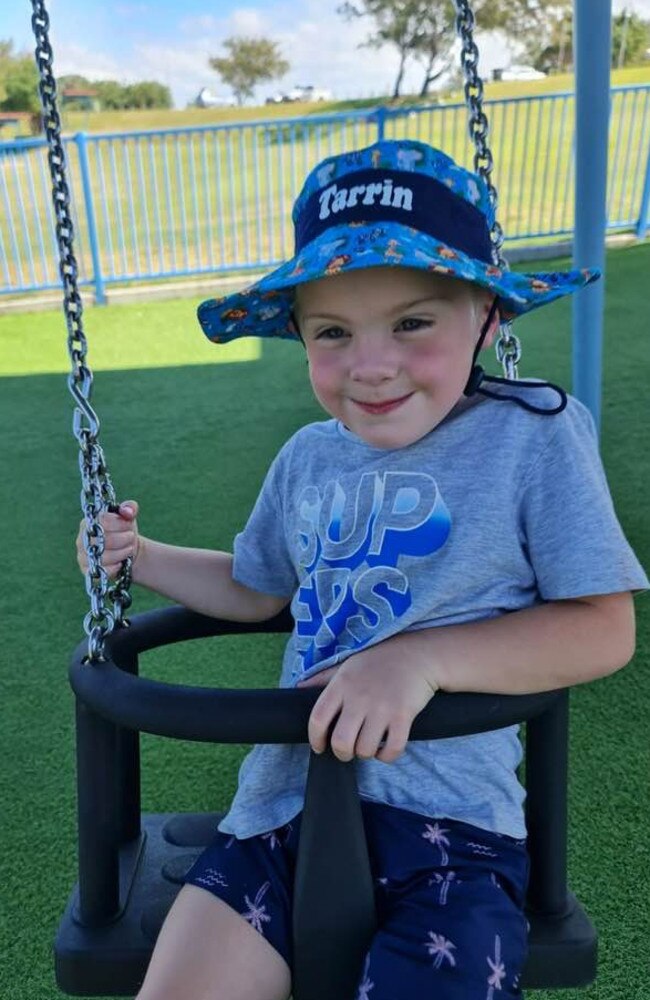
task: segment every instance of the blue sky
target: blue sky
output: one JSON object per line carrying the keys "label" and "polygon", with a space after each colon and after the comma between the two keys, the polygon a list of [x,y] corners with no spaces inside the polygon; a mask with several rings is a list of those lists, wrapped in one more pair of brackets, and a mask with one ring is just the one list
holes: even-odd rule
{"label": "blue sky", "polygon": [[[398,63],[390,46],[379,51],[357,47],[367,35],[368,26],[362,22],[347,23],[335,12],[340,0],[251,0],[246,4],[225,0],[210,4],[202,0],[110,0],[46,0],[52,23],[56,75],[75,71],[94,79],[111,78],[130,83],[138,79],[155,79],[170,86],[176,105],[182,108],[205,85],[218,94],[229,93],[207,64],[208,56],[222,54],[222,40],[233,34],[264,35],[278,41],[283,54],[292,66],[285,79],[260,87],[256,96],[263,99],[270,91],[303,82],[330,89],[339,98],[387,93],[392,85]],[[30,22],[31,6],[27,0],[4,0],[0,14],[0,39],[12,38],[18,50],[33,49]],[[481,72],[487,76],[493,67],[517,60],[517,55],[496,38],[481,38]],[[613,0],[614,11],[625,6],[650,19],[650,0]],[[412,61],[405,82],[405,90],[419,88],[423,69]]]}

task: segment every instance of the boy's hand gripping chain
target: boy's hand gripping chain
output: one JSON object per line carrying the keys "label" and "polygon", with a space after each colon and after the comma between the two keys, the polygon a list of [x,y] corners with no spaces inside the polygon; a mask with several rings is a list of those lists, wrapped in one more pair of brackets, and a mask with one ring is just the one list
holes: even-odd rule
{"label": "boy's hand gripping chain", "polygon": [[[486,182],[490,199],[495,212],[495,219],[491,231],[494,263],[503,270],[509,270],[508,263],[502,255],[503,230],[496,218],[498,195],[490,177],[493,167],[493,156],[487,142],[489,123],[483,108],[483,83],[478,73],[479,52],[474,39],[475,19],[469,0],[454,0],[456,11],[456,31],[462,45],[461,60],[465,80],[464,91],[469,113],[469,135],[475,146],[474,169]],[[496,347],[497,356],[507,379],[518,379],[517,366],[521,356],[520,342],[512,332],[511,323],[503,323],[500,328],[500,334]]]}
{"label": "boy's hand gripping chain", "polygon": [[[112,585],[100,562],[104,551],[104,534],[99,519],[101,512],[115,507],[115,494],[98,440],[99,420],[90,403],[93,375],[86,363],[87,344],[82,325],[82,304],[77,285],[77,264],[73,249],[73,232],[65,170],[65,157],[61,137],[61,124],[56,102],[56,84],[52,69],[53,55],[48,33],[49,21],[43,0],[32,0],[32,25],[36,41],[35,55],[40,77],[39,87],[43,111],[43,121],[48,143],[48,159],[53,188],[53,203],[60,260],[59,268],[64,290],[64,310],[68,332],[67,345],[72,367],[68,380],[68,387],[76,402],[73,420],[73,432],[79,444],[79,464],[82,482],[81,506],[86,522],[84,543],[88,558],[86,589],[91,600],[91,609],[82,622],[88,638],[88,660],[95,661],[103,659],[104,639],[116,625],[129,625],[122,615],[130,605],[131,559],[127,560],[117,580]],[[107,597],[114,603],[112,612],[105,606]]]}

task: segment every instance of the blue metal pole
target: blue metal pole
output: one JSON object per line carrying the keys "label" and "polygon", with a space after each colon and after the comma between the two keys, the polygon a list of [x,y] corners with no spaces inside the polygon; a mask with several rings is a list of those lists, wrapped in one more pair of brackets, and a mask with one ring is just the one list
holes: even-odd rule
{"label": "blue metal pole", "polygon": [[[610,106],[611,0],[574,0],[575,77],[576,97],[576,163],[574,265],[578,267],[600,268],[604,273],[605,249],[608,132]],[[590,409],[598,430],[600,426],[604,292],[604,278],[578,293],[573,300],[573,393]]]}
{"label": "blue metal pole", "polygon": [[93,200],[87,150],[87,137],[85,133],[77,133],[74,138],[77,146],[84,197],[93,269],[93,277],[95,289],[95,303],[99,305],[107,304],[103,281],[97,234],[97,228]]}
{"label": "blue metal pole", "polygon": [[650,144],[649,144],[645,178],[638,221],[636,231],[636,235],[638,239],[645,239],[650,225]]}

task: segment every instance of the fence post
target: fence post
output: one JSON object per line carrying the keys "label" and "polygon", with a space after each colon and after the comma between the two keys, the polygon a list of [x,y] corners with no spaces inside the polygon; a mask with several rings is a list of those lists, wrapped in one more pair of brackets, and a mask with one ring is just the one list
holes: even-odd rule
{"label": "fence post", "polygon": [[650,224],[650,145],[649,143],[644,186],[641,201],[640,211],[637,223],[636,232],[637,239],[645,239]]}
{"label": "fence post", "polygon": [[78,153],[86,213],[93,268],[93,279],[95,291],[95,304],[104,305],[107,301],[104,289],[97,234],[97,228],[95,216],[87,150],[87,137],[85,133],[79,132],[74,137]]}
{"label": "fence post", "polygon": [[384,131],[387,114],[387,110],[384,106],[380,106],[377,110],[376,116],[377,124],[377,141],[384,141]]}

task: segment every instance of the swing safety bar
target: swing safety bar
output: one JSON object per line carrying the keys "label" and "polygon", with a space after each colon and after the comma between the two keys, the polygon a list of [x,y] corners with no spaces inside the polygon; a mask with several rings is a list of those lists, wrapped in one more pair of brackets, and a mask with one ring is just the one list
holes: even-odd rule
{"label": "swing safety bar", "polygon": [[[57,983],[71,995],[133,995],[140,986],[159,929],[186,870],[214,832],[219,815],[140,815],[139,731],[180,739],[220,743],[306,743],[308,717],[321,690],[227,690],[163,683],[138,676],[138,654],[173,643],[230,634],[289,632],[293,624],[288,610],[263,623],[240,623],[209,618],[180,607],[168,607],[140,614],[107,637],[104,662],[87,662],[87,642],[80,643],[73,656],[69,676],[76,695],[79,841],[79,883],[71,897],[55,943]],[[529,925],[529,955],[521,985],[532,989],[585,986],[595,979],[597,943],[594,928],[567,886],[566,865],[567,849],[568,690],[529,695],[460,694],[438,693],[414,721],[409,739],[439,739],[492,730],[526,722],[526,814],[531,870],[526,909]],[[321,755],[311,753],[295,881],[293,925],[294,939],[293,1000],[354,1000],[365,952],[376,925],[372,882],[353,762],[341,763],[328,751]]]}

